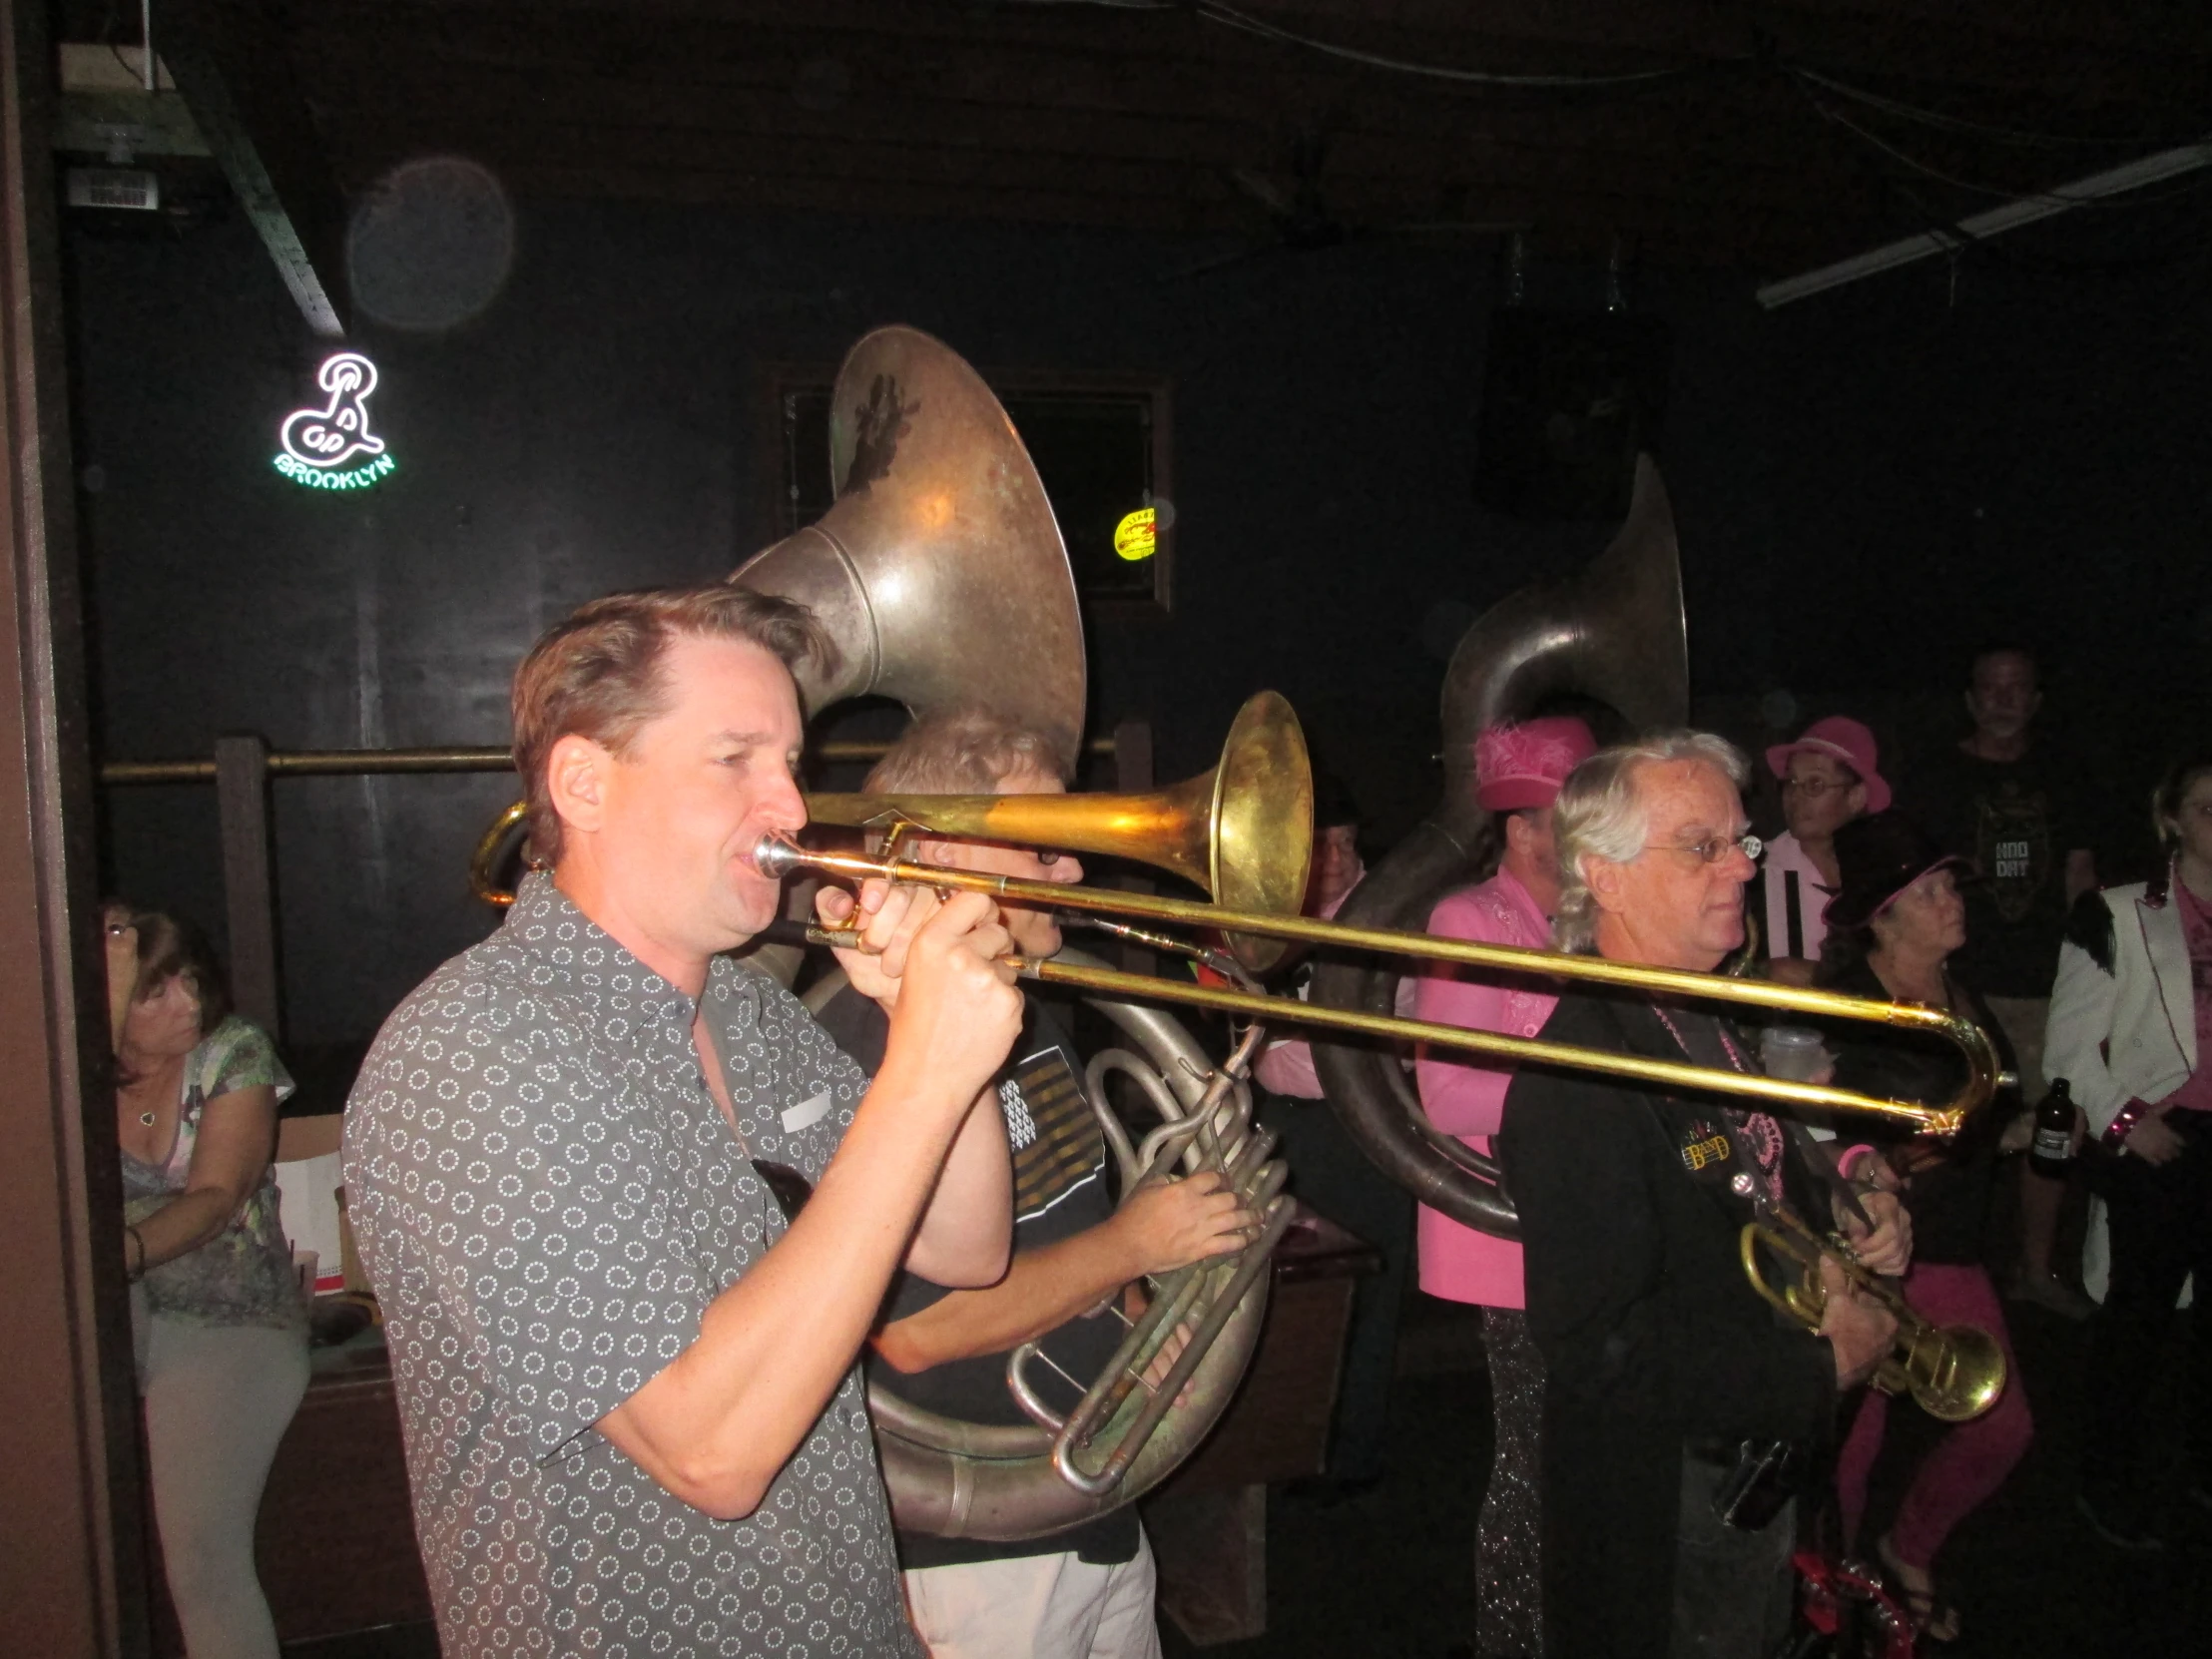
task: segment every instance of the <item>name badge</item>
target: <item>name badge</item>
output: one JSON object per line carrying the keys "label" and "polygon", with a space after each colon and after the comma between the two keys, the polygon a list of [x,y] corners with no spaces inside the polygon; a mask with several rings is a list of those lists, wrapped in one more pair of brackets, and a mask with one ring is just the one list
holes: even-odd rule
{"label": "name badge", "polygon": [[832,1094],[826,1090],[808,1100],[783,1112],[780,1119],[786,1134],[795,1134],[812,1126],[829,1114],[832,1104]]}

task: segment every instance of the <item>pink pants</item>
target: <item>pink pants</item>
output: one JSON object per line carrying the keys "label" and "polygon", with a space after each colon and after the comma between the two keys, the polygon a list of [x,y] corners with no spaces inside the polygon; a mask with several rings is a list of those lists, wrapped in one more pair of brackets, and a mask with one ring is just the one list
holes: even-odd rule
{"label": "pink pants", "polygon": [[[1989,1332],[2004,1353],[2009,1381],[1994,1405],[1980,1416],[1952,1427],[1915,1472],[1890,1530],[1891,1546],[1900,1561],[1925,1570],[1956,1524],[1994,1492],[2023,1455],[2034,1429],[1999,1302],[1986,1270],[1974,1265],[1918,1264],[1910,1269],[1903,1288],[1909,1305],[1935,1325],[1969,1324]],[[1890,1396],[1869,1388],[1839,1455],[1837,1477],[1845,1540],[1855,1540],[1865,1508],[1870,1474],[1884,1439]]]}

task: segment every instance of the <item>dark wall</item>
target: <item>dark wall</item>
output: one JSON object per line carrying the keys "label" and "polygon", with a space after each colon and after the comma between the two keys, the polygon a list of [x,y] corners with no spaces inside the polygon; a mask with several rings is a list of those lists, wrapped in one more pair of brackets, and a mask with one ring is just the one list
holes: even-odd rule
{"label": "dark wall", "polygon": [[[106,756],[204,756],[220,731],[257,730],[279,748],[504,743],[507,675],[539,628],[607,588],[723,573],[767,539],[777,440],[759,396],[764,364],[832,360],[870,323],[911,321],[985,366],[1166,372],[1175,382],[1176,609],[1168,619],[1093,617],[1093,728],[1136,714],[1156,723],[1163,777],[1202,770],[1240,699],[1263,684],[1285,691],[1387,840],[1433,800],[1436,681],[1460,622],[1531,576],[1565,573],[1603,543],[1609,527],[1511,525],[1471,505],[1472,442],[1493,281],[1489,251],[1361,246],[1258,259],[1193,278],[1162,277],[1221,250],[1112,235],[752,220],[672,209],[524,203],[513,278],[478,321],[438,337],[358,331],[385,376],[373,407],[400,470],[361,496],[303,492],[270,468],[275,427],[317,357],[251,233],[228,225],[169,242],[78,238],[71,252],[78,421]],[[1967,634],[2024,629],[2065,645],[2053,703],[2140,706],[2146,680],[2175,686],[2153,718],[2174,725],[2201,705],[2212,596],[2201,554],[2208,480],[2199,409],[2212,304],[2162,267],[2091,280],[1999,267],[1973,272],[1955,309],[1935,271],[1901,274],[1767,316],[1740,279],[1652,277],[1638,295],[1676,330],[1665,461],[1685,548],[1695,685],[1749,736],[1879,689],[1899,728],[1935,732]],[[284,780],[275,786],[290,1032],[308,1042],[366,1033],[419,974],[490,925],[465,894],[464,856],[511,779]],[[181,788],[108,790],[107,847],[117,888],[221,920],[212,793]],[[1595,305],[1593,273],[1539,270],[1532,300]]]}

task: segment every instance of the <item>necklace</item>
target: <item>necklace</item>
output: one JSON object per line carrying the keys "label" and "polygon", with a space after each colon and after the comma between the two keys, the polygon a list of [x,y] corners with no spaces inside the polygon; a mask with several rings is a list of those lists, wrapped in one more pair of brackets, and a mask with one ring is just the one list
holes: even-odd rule
{"label": "necklace", "polygon": [[156,1110],[146,1110],[139,1115],[139,1121],[143,1126],[151,1127],[156,1123],[158,1114]]}
{"label": "necklace", "polygon": [[[1735,1179],[1744,1185],[1736,1189],[1747,1196],[1755,1190],[1751,1183],[1763,1179],[1769,1199],[1780,1200],[1783,1193],[1784,1138],[1779,1122],[1770,1114],[1746,1108],[1722,1107],[1722,1111],[1735,1128],[1745,1150],[1756,1166],[1756,1172],[1746,1171]],[[1730,1034],[1725,1022],[1715,1021],[1715,1032],[1726,1057],[1735,1071],[1750,1074],[1754,1070]],[[1686,1057],[1696,1064],[1698,1058],[1669,1013],[1662,1005],[1652,1004],[1652,1011]]]}

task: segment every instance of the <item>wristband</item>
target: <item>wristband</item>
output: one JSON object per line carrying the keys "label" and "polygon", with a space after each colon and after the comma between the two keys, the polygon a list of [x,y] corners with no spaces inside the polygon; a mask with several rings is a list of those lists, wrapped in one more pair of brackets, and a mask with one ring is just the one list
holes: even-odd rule
{"label": "wristband", "polygon": [[2115,1150],[2122,1148],[2127,1137],[2136,1125],[2150,1109],[2150,1103],[2137,1099],[2130,1099],[2098,1138],[2104,1145]]}
{"label": "wristband", "polygon": [[1852,1171],[1855,1164],[1863,1157],[1872,1157],[1877,1155],[1877,1150],[1872,1144],[1860,1143],[1849,1148],[1839,1156],[1837,1168],[1840,1176],[1847,1180],[1852,1179]]}

